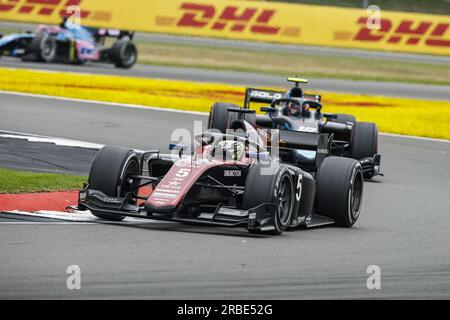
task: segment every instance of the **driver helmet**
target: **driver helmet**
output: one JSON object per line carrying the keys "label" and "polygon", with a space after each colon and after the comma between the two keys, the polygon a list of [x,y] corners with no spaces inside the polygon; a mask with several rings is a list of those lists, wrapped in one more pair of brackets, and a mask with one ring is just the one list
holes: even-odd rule
{"label": "driver helmet", "polygon": [[288,104],[287,102],[286,110],[287,116],[300,117],[302,113],[301,107],[297,104],[290,102]]}
{"label": "driver helmet", "polygon": [[310,104],[308,103],[304,103],[302,106],[302,116],[305,117],[309,117],[310,115]]}
{"label": "driver helmet", "polygon": [[223,140],[225,141],[220,141],[215,148],[214,152],[214,156],[217,157],[223,157],[224,160],[228,160],[239,161],[243,158],[245,151],[244,143],[240,141],[228,140]]}
{"label": "driver helmet", "polygon": [[63,17],[63,18],[59,26],[64,29],[66,28],[66,24],[68,21],[68,17]]}

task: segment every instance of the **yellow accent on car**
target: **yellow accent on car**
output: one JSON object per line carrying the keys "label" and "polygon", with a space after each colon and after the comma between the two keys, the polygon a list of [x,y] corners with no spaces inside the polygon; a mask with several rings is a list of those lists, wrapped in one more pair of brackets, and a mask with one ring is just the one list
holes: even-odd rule
{"label": "yellow accent on car", "polygon": [[308,83],[308,80],[306,79],[291,77],[287,78],[288,83],[289,82],[300,83]]}

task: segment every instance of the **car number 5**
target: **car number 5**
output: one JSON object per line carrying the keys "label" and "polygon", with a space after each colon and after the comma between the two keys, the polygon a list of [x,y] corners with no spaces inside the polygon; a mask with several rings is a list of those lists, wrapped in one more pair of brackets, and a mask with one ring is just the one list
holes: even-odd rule
{"label": "car number 5", "polygon": [[190,169],[183,168],[179,170],[175,175],[178,177],[179,177],[183,178],[188,176],[190,171]]}
{"label": "car number 5", "polygon": [[300,201],[302,190],[302,177],[301,173],[298,177],[296,188],[296,200],[299,201]]}

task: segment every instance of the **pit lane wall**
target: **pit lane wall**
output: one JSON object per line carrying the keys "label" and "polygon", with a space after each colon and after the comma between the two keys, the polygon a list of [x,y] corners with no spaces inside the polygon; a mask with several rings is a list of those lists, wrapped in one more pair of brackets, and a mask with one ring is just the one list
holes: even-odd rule
{"label": "pit lane wall", "polygon": [[[0,20],[7,20],[46,23],[59,23],[61,15],[67,15],[67,7],[80,5],[81,24],[85,25],[152,32],[259,41],[355,48],[444,55],[450,55],[450,16],[385,11],[381,9],[381,18],[375,12],[369,13],[364,9],[354,9],[270,2],[231,0],[107,0],[0,0]],[[72,18],[77,10],[71,10]],[[377,30],[376,18],[380,18]]]}

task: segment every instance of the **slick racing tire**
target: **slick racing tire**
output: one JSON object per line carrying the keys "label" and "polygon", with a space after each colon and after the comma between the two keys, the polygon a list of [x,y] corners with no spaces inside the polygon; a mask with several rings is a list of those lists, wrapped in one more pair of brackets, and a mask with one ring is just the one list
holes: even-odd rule
{"label": "slick racing tire", "polygon": [[251,168],[246,181],[246,185],[243,202],[244,204],[244,209],[250,209],[258,206],[264,203],[271,203],[275,204],[274,221],[274,229],[269,231],[263,231],[256,229],[250,229],[249,233],[262,234],[281,235],[290,225],[293,214],[295,203],[295,195],[293,179],[291,174],[284,166],[280,166],[273,174],[263,174],[261,166],[258,165]]}
{"label": "slick racing tire", "polygon": [[214,129],[218,130],[222,133],[226,133],[226,130],[229,128],[231,115],[233,113],[228,111],[228,108],[239,108],[239,106],[234,104],[227,103],[215,102],[211,108],[208,121],[208,129]]}
{"label": "slick racing tire", "polygon": [[[3,53],[2,49],[1,51],[0,49],[0,59],[2,57]],[[0,33],[0,39],[4,36],[2,35],[4,34]]]}
{"label": "slick racing tire", "polygon": [[347,114],[337,114],[337,118],[335,119],[330,118],[328,121],[337,123],[346,124],[349,122],[353,124],[355,124],[357,121],[355,117],[355,116]]}
{"label": "slick racing tire", "polygon": [[54,37],[47,33],[38,33],[32,41],[27,51],[27,55],[31,55],[35,57],[39,61],[48,62],[48,63],[56,61],[57,55],[58,45],[57,47],[57,42]]}
{"label": "slick racing tire", "polygon": [[360,163],[354,159],[339,157],[329,157],[324,160],[319,169],[316,186],[315,212],[334,219],[337,226],[344,227],[350,227],[355,223],[359,216],[361,209],[364,182],[362,169]]}
{"label": "slick racing tire", "polygon": [[352,131],[351,152],[351,158],[358,160],[368,157],[373,157],[378,151],[378,131],[377,127],[374,123],[362,122],[357,122],[353,127]]}
{"label": "slick racing tire", "polygon": [[[233,121],[238,120],[238,112],[232,112],[228,111],[228,108],[241,108],[235,104],[216,102],[211,108],[208,121],[208,129],[214,129],[218,130],[222,133],[226,133],[226,130],[229,129]],[[251,124],[255,126],[256,118],[255,114],[245,114],[244,119]]]}
{"label": "slick racing tire", "polygon": [[115,42],[112,47],[110,55],[112,61],[117,68],[121,68],[128,69],[134,66],[137,61],[138,53],[136,46],[131,42],[127,40],[123,39]]}
{"label": "slick racing tire", "polygon": [[[105,146],[98,153],[91,167],[88,181],[89,189],[100,191],[110,197],[124,197],[128,191],[135,189],[139,186],[140,180],[129,181],[128,175],[140,175],[139,161],[135,152],[127,148],[116,146]],[[124,219],[124,216],[91,211],[93,215],[103,219],[114,221],[120,221]]]}

